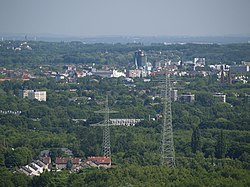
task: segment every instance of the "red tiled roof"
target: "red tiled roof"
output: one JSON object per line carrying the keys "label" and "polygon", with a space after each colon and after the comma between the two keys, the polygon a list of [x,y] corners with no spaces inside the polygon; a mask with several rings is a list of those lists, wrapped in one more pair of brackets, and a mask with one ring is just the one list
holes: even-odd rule
{"label": "red tiled roof", "polygon": [[87,157],[89,158],[86,160],[91,161],[98,163],[99,164],[110,164],[111,162],[111,158],[109,157]]}

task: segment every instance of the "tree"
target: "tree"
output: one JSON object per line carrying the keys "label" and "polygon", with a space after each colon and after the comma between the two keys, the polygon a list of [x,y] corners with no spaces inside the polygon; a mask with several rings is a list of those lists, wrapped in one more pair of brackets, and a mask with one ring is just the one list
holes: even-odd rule
{"label": "tree", "polygon": [[216,158],[219,158],[220,159],[225,157],[226,152],[226,148],[225,137],[223,131],[221,130],[217,140],[217,142],[215,150],[215,154]]}
{"label": "tree", "polygon": [[197,151],[201,151],[201,138],[200,131],[198,127],[196,127],[194,128],[193,129],[191,143],[192,152],[195,153],[197,153]]}
{"label": "tree", "polygon": [[71,170],[73,165],[71,160],[68,160],[66,164],[66,168],[67,170]]}
{"label": "tree", "polygon": [[197,93],[196,97],[196,101],[203,106],[212,106],[214,103],[214,98],[212,94],[207,92],[201,92]]}
{"label": "tree", "polygon": [[29,163],[32,159],[32,152],[29,148],[25,147],[19,147],[15,149],[8,149],[5,154],[5,165],[8,167],[12,167],[25,165]]}

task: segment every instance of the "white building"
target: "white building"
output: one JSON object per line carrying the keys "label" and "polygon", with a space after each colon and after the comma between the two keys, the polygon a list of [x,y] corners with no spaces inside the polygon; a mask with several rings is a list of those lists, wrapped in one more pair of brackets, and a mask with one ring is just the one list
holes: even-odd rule
{"label": "white building", "polygon": [[197,66],[205,66],[205,58],[194,58],[194,64]]}
{"label": "white building", "polygon": [[110,125],[119,126],[134,126],[142,120],[143,119],[110,119]]}
{"label": "white building", "polygon": [[28,176],[40,176],[40,174],[44,172],[46,170],[48,170],[48,165],[50,164],[47,164],[39,160],[35,160],[37,161],[33,161],[32,163],[25,166],[23,166],[18,170],[23,173],[24,173]]}
{"label": "white building", "polygon": [[176,90],[170,90],[170,93],[171,101],[177,101],[178,99],[178,91]]}
{"label": "white building", "polygon": [[23,90],[23,95],[22,93],[23,98],[29,97],[28,98],[28,99],[33,100],[33,99],[37,99],[39,101],[46,101],[46,91],[42,91],[30,90]]}

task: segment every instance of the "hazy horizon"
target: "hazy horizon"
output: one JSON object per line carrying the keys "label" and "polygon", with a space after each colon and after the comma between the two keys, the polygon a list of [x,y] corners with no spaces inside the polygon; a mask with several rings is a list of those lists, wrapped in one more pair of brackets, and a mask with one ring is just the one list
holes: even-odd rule
{"label": "hazy horizon", "polygon": [[20,33],[34,35],[62,35],[72,37],[87,37],[110,36],[148,36],[183,37],[188,36],[192,37],[207,36],[211,36],[250,35],[250,25],[249,20],[250,14],[249,10],[250,4],[249,0],[159,0],[107,0],[103,1],[99,0],[45,0],[41,1],[27,0],[20,1],[18,0],[0,0],[0,25],[1,23],[0,33],[16,34]]}

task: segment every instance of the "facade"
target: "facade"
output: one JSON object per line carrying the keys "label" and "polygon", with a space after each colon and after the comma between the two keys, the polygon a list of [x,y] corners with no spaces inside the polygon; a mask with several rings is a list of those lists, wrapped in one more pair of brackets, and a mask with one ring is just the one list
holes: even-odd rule
{"label": "facade", "polygon": [[23,98],[27,98],[26,97],[31,100],[36,99],[39,101],[46,101],[46,91],[42,91],[30,90],[23,90],[22,95]]}
{"label": "facade", "polygon": [[27,95],[31,92],[34,92],[34,90],[23,90],[22,93],[22,97],[25,98],[29,96]]}
{"label": "facade", "polygon": [[134,57],[134,61],[136,68],[136,69],[145,67],[147,62],[147,57],[145,53],[141,50],[137,50],[139,51],[136,51]]}
{"label": "facade", "polygon": [[213,95],[217,101],[225,103],[226,101],[226,95],[222,93],[216,93]]}
{"label": "facade", "polygon": [[171,101],[175,102],[176,101],[178,100],[178,91],[176,90],[171,90],[170,93]]}
{"label": "facade", "polygon": [[135,124],[140,122],[142,119],[110,119],[110,125],[119,126],[135,126]]}
{"label": "facade", "polygon": [[132,78],[139,77],[139,79],[142,75],[142,70],[136,69],[134,70],[128,70],[126,73],[126,77]]}
{"label": "facade", "polygon": [[28,94],[28,98],[32,100],[35,99],[37,99],[39,101],[46,101],[46,91],[32,91],[34,92],[29,92]]}
{"label": "facade", "polygon": [[116,70],[107,70],[109,71],[103,70],[101,71],[97,70],[99,71],[94,71],[93,74],[94,75],[106,78],[119,77],[125,77],[125,74],[122,72],[120,72]]}
{"label": "facade", "polygon": [[197,66],[205,66],[205,58],[194,58],[194,64]]}
{"label": "facade", "polygon": [[182,94],[181,96],[180,94],[179,100],[183,102],[193,102],[195,99],[195,95],[193,94]]}

